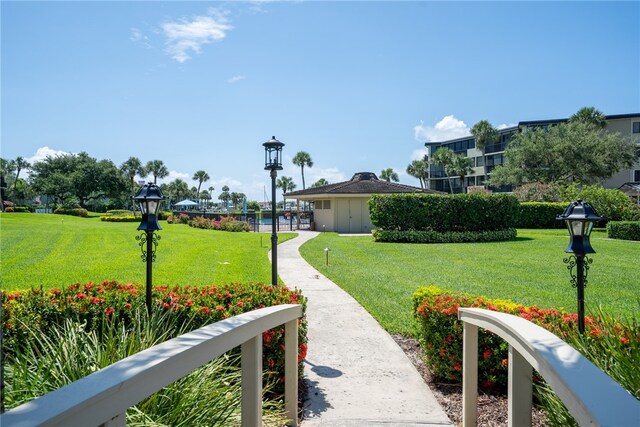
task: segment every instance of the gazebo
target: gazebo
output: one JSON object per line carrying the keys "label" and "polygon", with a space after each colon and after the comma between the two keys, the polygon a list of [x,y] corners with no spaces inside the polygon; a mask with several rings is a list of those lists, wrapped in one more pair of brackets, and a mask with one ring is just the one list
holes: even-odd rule
{"label": "gazebo", "polygon": [[381,180],[373,172],[359,172],[354,174],[351,180],[343,182],[292,192],[284,194],[286,198],[313,202],[313,210],[315,227],[319,231],[332,231],[342,233],[370,233],[373,227],[368,208],[368,200],[375,194],[410,193],[420,193],[443,194],[437,191]]}

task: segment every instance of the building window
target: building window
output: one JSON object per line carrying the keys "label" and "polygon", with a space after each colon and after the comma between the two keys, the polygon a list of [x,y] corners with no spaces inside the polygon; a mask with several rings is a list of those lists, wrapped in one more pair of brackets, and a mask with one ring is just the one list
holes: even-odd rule
{"label": "building window", "polygon": [[634,170],[634,182],[640,182],[640,170]]}
{"label": "building window", "polygon": [[331,201],[329,200],[324,200],[323,203],[323,209],[331,209]]}
{"label": "building window", "polygon": [[640,122],[634,122],[632,123],[633,129],[633,133],[640,133]]}

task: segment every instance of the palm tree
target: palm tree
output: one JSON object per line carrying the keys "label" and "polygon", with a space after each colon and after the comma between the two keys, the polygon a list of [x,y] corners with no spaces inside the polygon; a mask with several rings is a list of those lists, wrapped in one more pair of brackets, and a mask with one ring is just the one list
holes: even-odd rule
{"label": "palm tree", "polygon": [[146,174],[151,174],[154,178],[154,184],[157,184],[157,178],[163,178],[169,175],[169,172],[167,168],[161,160],[153,160],[146,163],[145,170]]}
{"label": "palm tree", "polygon": [[485,150],[486,146],[497,141],[499,137],[499,132],[486,120],[481,120],[472,127],[471,132],[475,140],[476,148],[482,153],[483,161],[483,167],[485,180],[488,179],[488,173]]}
{"label": "palm tree", "polygon": [[282,176],[277,180],[276,187],[282,189],[283,197],[283,207],[287,206],[286,205],[285,201],[286,203],[285,194],[289,191],[293,191],[296,187],[296,185],[291,177]]}
{"label": "palm tree", "polygon": [[399,178],[397,173],[392,170],[394,169],[390,168],[388,168],[381,171],[380,178],[389,182],[393,181],[394,182],[399,182]]}
{"label": "palm tree", "polygon": [[466,194],[466,187],[465,178],[469,175],[473,174],[473,165],[474,163],[472,158],[467,157],[462,154],[457,154],[453,156],[451,164],[449,168],[452,175],[460,177],[462,186],[462,192]]}
{"label": "palm tree", "polygon": [[569,122],[579,122],[587,124],[591,124],[603,130],[606,126],[606,116],[602,112],[598,110],[594,107],[583,107],[570,117]]}
{"label": "palm tree", "polygon": [[436,153],[433,153],[431,159],[431,163],[442,168],[448,179],[451,194],[453,190],[452,182],[450,174],[454,156],[455,156],[454,152],[450,149],[446,147],[437,149]]}
{"label": "palm tree", "polygon": [[198,185],[196,194],[200,194],[200,191],[202,183],[207,181],[211,178],[210,177],[204,170],[200,170],[196,172],[195,172],[192,178],[194,180],[198,181]]}
{"label": "palm tree", "polygon": [[14,164],[16,171],[14,185],[14,190],[15,190],[19,177],[20,171],[31,166],[29,162],[26,161],[23,157],[19,156],[18,156],[14,162]]}
{"label": "palm tree", "polygon": [[181,179],[178,178],[170,183],[168,187],[175,197],[178,202],[183,198],[189,193],[189,188],[187,183]]}
{"label": "palm tree", "polygon": [[419,179],[420,184],[421,188],[426,188],[426,179],[428,168],[428,163],[424,160],[413,160],[407,167],[406,172],[410,175],[414,177]]}
{"label": "palm tree", "polygon": [[218,199],[224,201],[225,203],[225,208],[228,208],[228,201],[229,201],[231,197],[229,191],[229,187],[225,185],[225,186],[222,187],[222,192],[218,197]]}
{"label": "palm tree", "polygon": [[0,209],[3,213],[5,209],[4,206],[4,193],[6,186],[6,178],[8,175],[12,175],[15,170],[15,162],[12,160],[8,160],[0,158]]}
{"label": "palm tree", "polygon": [[313,162],[309,154],[304,151],[300,151],[294,156],[292,160],[293,164],[300,167],[301,169],[302,180],[303,186],[303,191],[306,187],[305,188],[304,168],[305,166],[309,167],[313,167]]}
{"label": "palm tree", "polygon": [[121,172],[129,179],[130,183],[130,194],[134,195],[135,179],[135,175],[145,175],[144,168],[140,160],[136,157],[132,156],[121,165],[120,168]]}
{"label": "palm tree", "polygon": [[311,187],[314,188],[327,185],[330,183],[324,178],[321,178],[315,182]]}

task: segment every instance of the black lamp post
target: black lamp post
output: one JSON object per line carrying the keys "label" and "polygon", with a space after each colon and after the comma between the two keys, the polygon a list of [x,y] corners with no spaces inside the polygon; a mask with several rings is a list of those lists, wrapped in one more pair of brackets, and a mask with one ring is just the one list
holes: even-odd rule
{"label": "black lamp post", "polygon": [[155,230],[161,230],[158,220],[158,213],[161,203],[164,198],[160,189],[157,185],[150,183],[146,183],[140,188],[137,194],[133,196],[133,200],[139,204],[142,215],[142,219],[140,224],[137,229],[144,232],[135,238],[137,239],[142,252],[142,261],[146,263],[146,304],[149,315],[151,315],[152,307],[151,303],[152,299],[152,262],[155,261],[155,250],[160,239],[160,235],[154,235]]}
{"label": "black lamp post", "polygon": [[278,239],[276,229],[276,183],[277,171],[282,169],[282,149],[285,144],[279,141],[273,135],[272,139],[262,144],[265,148],[265,170],[271,170],[270,174],[272,183],[272,234],[271,238],[272,248],[272,286],[277,286],[277,241]]}
{"label": "black lamp post", "polygon": [[[590,204],[579,199],[577,201],[570,204],[563,213],[556,218],[559,220],[565,220],[570,234],[570,242],[564,252],[574,254],[563,260],[567,265],[570,274],[572,286],[577,288],[578,315],[578,329],[581,334],[585,332],[584,319],[584,289],[587,283],[588,270],[592,260],[584,255],[596,252],[591,246],[589,238],[593,227],[595,223],[603,219]],[[574,273],[574,266],[576,269]]]}

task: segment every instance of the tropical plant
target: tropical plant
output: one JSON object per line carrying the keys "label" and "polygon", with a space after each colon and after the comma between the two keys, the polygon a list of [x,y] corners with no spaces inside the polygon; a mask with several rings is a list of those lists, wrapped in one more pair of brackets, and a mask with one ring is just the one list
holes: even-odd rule
{"label": "tropical plant", "polygon": [[[129,181],[130,185],[130,194],[133,195],[135,186],[135,175],[141,176],[141,177],[145,175],[145,169],[141,161],[136,157],[132,156],[120,166],[121,172],[126,176]],[[135,205],[135,202],[131,202]]]}
{"label": "tropical plant", "polygon": [[579,122],[596,126],[597,128],[604,129],[606,126],[606,116],[602,112],[598,110],[594,107],[583,107],[570,117],[569,120],[571,122]]}
{"label": "tropical plant", "polygon": [[425,160],[419,159],[417,160],[413,160],[407,167],[406,171],[409,175],[419,179],[421,189],[426,187],[426,181],[428,173],[428,164]]}
{"label": "tropical plant", "polygon": [[381,171],[380,178],[388,182],[399,182],[399,178],[398,173],[394,172],[392,168],[386,168]]}
{"label": "tropical plant", "polygon": [[193,180],[198,181],[198,185],[197,189],[196,194],[200,194],[200,191],[202,183],[207,181],[211,178],[210,177],[204,170],[197,170],[199,171],[195,172],[192,178]]}
{"label": "tropical plant", "polygon": [[467,157],[462,154],[457,154],[453,156],[451,165],[449,166],[451,174],[460,178],[462,187],[462,192],[466,194],[466,187],[467,187],[465,178],[469,175],[473,174],[473,167],[474,163],[473,158]]}
{"label": "tropical plant", "polygon": [[9,175],[12,175],[15,170],[15,163],[11,160],[0,158],[0,208],[3,212],[5,208],[4,205],[4,190],[6,187],[6,180]]}
{"label": "tropical plant", "polygon": [[14,163],[16,171],[14,182],[14,191],[16,188],[16,186],[18,182],[20,173],[23,169],[28,168],[32,165],[28,162],[23,158],[24,157],[18,156],[15,161]]}
{"label": "tropical plant", "polygon": [[154,184],[157,184],[157,178],[163,178],[169,175],[169,172],[167,168],[161,160],[152,160],[147,163],[145,167],[145,173],[148,175],[152,175],[154,179]]}
{"label": "tropical plant", "polygon": [[476,149],[482,153],[484,173],[485,181],[488,177],[488,171],[486,157],[486,146],[496,142],[500,136],[498,130],[493,127],[489,121],[485,120],[481,120],[472,127],[471,132],[475,140]]}
{"label": "tropical plant", "polygon": [[229,191],[229,187],[225,184],[222,188],[222,192],[221,193],[218,197],[218,199],[223,201],[225,204],[225,208],[228,208],[228,203],[231,199],[231,195]]}
{"label": "tropical plant", "polygon": [[305,166],[309,167],[313,167],[313,162],[308,152],[301,151],[296,154],[292,160],[293,164],[301,168],[301,173],[302,179],[303,189],[306,189],[305,183],[304,170]]}
{"label": "tropical plant", "polygon": [[329,184],[329,182],[324,178],[320,178],[310,187],[314,188],[324,186]]}
{"label": "tropical plant", "polygon": [[455,155],[452,150],[446,147],[440,147],[432,155],[431,159],[431,163],[442,168],[444,172],[447,177],[449,184],[450,193],[453,193],[453,186],[451,176],[450,177],[451,167]]}
{"label": "tropical plant", "polygon": [[296,187],[296,185],[291,177],[281,176],[283,177],[278,178],[276,185],[276,187],[282,189],[283,199],[283,206],[287,207],[286,206],[286,201],[285,194],[290,191],[294,190]]}

